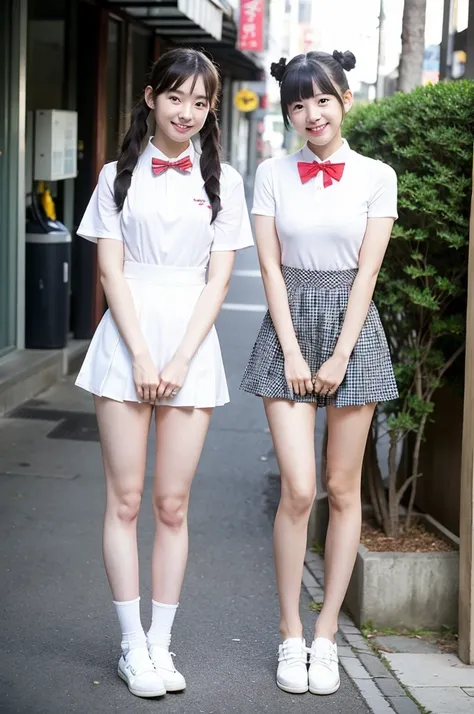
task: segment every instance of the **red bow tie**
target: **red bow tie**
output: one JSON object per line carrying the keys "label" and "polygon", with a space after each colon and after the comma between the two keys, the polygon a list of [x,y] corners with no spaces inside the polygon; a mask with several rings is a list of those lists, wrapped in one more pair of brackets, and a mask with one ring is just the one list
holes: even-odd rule
{"label": "red bow tie", "polygon": [[297,164],[300,177],[303,184],[305,183],[315,176],[321,171],[323,171],[323,184],[325,188],[331,185],[333,179],[339,181],[343,174],[345,163],[336,163],[334,164],[329,161],[325,162],[315,162],[299,162]]}
{"label": "red bow tie", "polygon": [[189,156],[185,156],[177,161],[169,161],[163,160],[156,158],[152,158],[152,170],[155,175],[159,175],[166,171],[168,168],[172,168],[177,169],[184,172],[189,172],[192,168],[193,164]]}

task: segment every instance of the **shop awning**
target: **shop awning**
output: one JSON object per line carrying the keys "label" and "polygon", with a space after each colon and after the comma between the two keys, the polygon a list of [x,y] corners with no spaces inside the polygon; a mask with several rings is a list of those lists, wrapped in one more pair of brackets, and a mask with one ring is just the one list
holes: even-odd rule
{"label": "shop awning", "polygon": [[223,17],[224,8],[218,0],[109,0],[109,5],[119,7],[148,26],[154,29],[164,38],[184,42],[193,42],[206,40],[220,41],[222,37]]}
{"label": "shop awning", "polygon": [[109,6],[115,5],[145,24],[170,43],[196,47],[208,53],[221,67],[225,72],[235,79],[244,81],[260,79],[263,70],[258,59],[252,53],[240,51],[237,47],[237,28],[234,18],[234,10],[227,0],[109,0]]}

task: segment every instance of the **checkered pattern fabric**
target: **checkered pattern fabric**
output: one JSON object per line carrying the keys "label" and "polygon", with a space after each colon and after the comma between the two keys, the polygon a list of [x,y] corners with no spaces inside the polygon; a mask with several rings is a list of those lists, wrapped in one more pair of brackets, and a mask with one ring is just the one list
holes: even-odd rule
{"label": "checkered pattern fabric", "polygon": [[[317,403],[319,407],[331,406],[344,407],[392,400],[398,396],[387,340],[375,304],[371,302],[367,317],[349,361],[345,377],[335,394],[328,397],[312,394],[301,397],[290,391],[284,375],[284,359],[281,347],[269,312],[265,316],[241,383],[241,389],[259,396]],[[345,317],[351,287],[358,270],[330,271],[310,271],[282,266],[282,272],[286,284],[291,315],[296,335],[302,353],[314,376],[325,361],[332,355]]]}

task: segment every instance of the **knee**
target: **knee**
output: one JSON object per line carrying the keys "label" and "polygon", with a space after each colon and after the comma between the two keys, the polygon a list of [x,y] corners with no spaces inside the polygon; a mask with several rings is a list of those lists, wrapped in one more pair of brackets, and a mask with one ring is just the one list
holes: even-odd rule
{"label": "knee", "polygon": [[154,498],[154,505],[155,519],[161,524],[173,529],[177,529],[181,528],[186,519],[187,507],[187,498],[183,496],[162,496]]}
{"label": "knee", "polygon": [[342,469],[333,470],[329,470],[327,476],[327,491],[330,507],[339,511],[343,511],[358,504],[360,499],[360,476]]}
{"label": "knee", "polygon": [[117,495],[115,501],[115,507],[116,515],[121,522],[128,523],[133,523],[137,521],[141,503],[141,491],[131,491]]}
{"label": "knee", "polygon": [[296,519],[309,516],[316,494],[316,487],[312,485],[307,487],[302,486],[282,488],[282,495],[281,502],[283,507],[292,517]]}

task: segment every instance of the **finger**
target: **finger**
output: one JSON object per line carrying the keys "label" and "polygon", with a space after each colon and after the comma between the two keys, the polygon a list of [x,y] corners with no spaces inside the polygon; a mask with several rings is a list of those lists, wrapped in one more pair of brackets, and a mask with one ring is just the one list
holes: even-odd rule
{"label": "finger", "polygon": [[168,386],[168,382],[162,381],[161,381],[157,390],[157,398],[159,399],[163,399],[165,393]]}
{"label": "finger", "polygon": [[168,384],[164,394],[164,398],[168,399],[171,398],[172,395],[176,387],[172,384]]}
{"label": "finger", "polygon": [[149,401],[150,397],[150,392],[149,385],[143,385],[143,401]]}
{"label": "finger", "polygon": [[307,379],[304,383],[305,385],[306,391],[309,395],[310,394],[313,392],[313,383],[311,379]]}
{"label": "finger", "polygon": [[300,381],[299,382],[299,386],[300,396],[302,397],[306,396],[306,391],[305,382],[306,381],[302,380]]}
{"label": "finger", "polygon": [[143,399],[143,388],[141,385],[137,385],[136,388],[138,399],[142,401]]}
{"label": "finger", "polygon": [[293,391],[298,397],[300,395],[299,388],[299,382],[295,380],[296,381],[292,381],[292,385]]}

